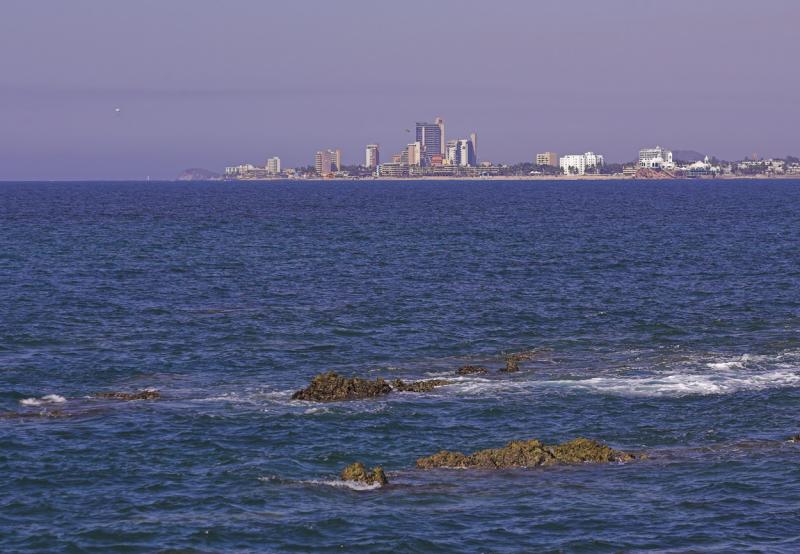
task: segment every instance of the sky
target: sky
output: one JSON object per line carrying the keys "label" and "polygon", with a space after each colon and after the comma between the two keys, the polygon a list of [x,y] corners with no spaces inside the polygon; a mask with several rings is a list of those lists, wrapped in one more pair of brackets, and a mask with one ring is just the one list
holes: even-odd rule
{"label": "sky", "polygon": [[285,167],[310,165],[317,149],[341,147],[345,164],[364,163],[364,145],[379,142],[384,160],[411,140],[414,122],[445,118],[447,139],[478,133],[479,158],[500,163],[531,161],[537,152],[577,153],[594,150],[613,162],[632,161],[641,147],[660,145],[674,149],[695,150],[726,159],[800,155],[800,2],[793,0],[401,0],[35,0],[0,0],[0,180],[173,178],[185,168],[200,167],[219,172],[238,163],[264,164],[267,157],[280,156]]}

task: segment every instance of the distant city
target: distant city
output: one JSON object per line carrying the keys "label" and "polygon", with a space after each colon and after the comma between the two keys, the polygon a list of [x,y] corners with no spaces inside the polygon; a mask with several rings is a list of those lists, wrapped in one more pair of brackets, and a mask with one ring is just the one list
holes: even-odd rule
{"label": "distant city", "polygon": [[313,163],[303,167],[283,168],[279,157],[269,157],[263,166],[247,163],[226,167],[222,175],[196,170],[187,170],[179,179],[209,178],[233,180],[290,179],[415,178],[524,177],[546,176],[595,177],[600,176],[651,179],[778,176],[800,175],[800,159],[793,157],[763,159],[754,154],[751,158],[731,161],[720,160],[695,151],[675,151],[659,146],[642,148],[635,159],[626,164],[611,163],[607,164],[603,155],[595,152],[560,154],[552,151],[537,153],[529,160],[513,164],[496,164],[479,158],[477,133],[473,132],[466,138],[446,139],[444,118],[438,117],[432,122],[416,122],[414,140],[384,160],[379,143],[365,145],[363,164],[347,166],[342,164],[342,150],[337,148],[317,150],[313,157]]}

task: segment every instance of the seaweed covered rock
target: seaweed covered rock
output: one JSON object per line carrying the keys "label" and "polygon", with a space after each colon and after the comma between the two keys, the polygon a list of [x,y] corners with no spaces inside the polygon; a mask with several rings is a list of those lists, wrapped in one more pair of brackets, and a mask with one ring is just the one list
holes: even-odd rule
{"label": "seaweed covered rock", "polygon": [[388,480],[382,467],[378,466],[374,467],[369,473],[361,462],[356,462],[343,469],[340,476],[341,480],[351,482],[355,482],[369,485],[373,485],[377,484],[382,486],[388,484]]}
{"label": "seaweed covered rock", "polygon": [[506,354],[504,355],[505,365],[506,366],[499,371],[509,373],[518,371],[520,362],[532,360],[539,351],[540,350],[527,350],[529,351],[524,351]]}
{"label": "seaweed covered rock", "polygon": [[294,393],[291,399],[320,402],[326,402],[361,399],[381,396],[389,393],[393,390],[386,381],[380,378],[372,381],[356,377],[352,378],[347,378],[339,375],[334,372],[327,372],[314,377],[309,386]]}
{"label": "seaweed covered rock", "polygon": [[452,383],[452,381],[438,379],[410,382],[405,382],[399,379],[396,379],[391,382],[392,389],[398,392],[413,392],[420,393],[429,392],[437,387],[447,385]]}
{"label": "seaweed covered rock", "polygon": [[126,401],[147,400],[152,400],[159,399],[161,396],[160,392],[156,390],[144,390],[132,393],[115,391],[98,393],[93,396],[97,398]]}
{"label": "seaweed covered rock", "polygon": [[465,365],[457,369],[456,374],[458,375],[462,375],[485,374],[489,371],[487,368],[480,366],[469,365]]}
{"label": "seaweed covered rock", "polygon": [[556,445],[546,445],[538,440],[512,441],[502,448],[481,450],[469,455],[458,452],[442,451],[431,456],[417,459],[416,466],[421,469],[446,468],[467,468],[490,469],[519,468],[545,466],[561,464],[596,463],[624,462],[637,458],[632,454],[615,450],[599,442],[584,438],[577,438],[571,441]]}

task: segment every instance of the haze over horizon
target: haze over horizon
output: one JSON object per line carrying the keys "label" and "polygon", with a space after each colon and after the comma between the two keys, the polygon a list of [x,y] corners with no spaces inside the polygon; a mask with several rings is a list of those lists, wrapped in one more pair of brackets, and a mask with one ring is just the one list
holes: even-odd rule
{"label": "haze over horizon", "polygon": [[199,166],[220,172],[224,166],[246,162],[262,164],[268,156],[280,156],[285,167],[310,165],[318,148],[342,148],[344,164],[363,163],[364,144],[380,142],[384,159],[407,143],[414,122],[444,116],[448,139],[478,131],[479,158],[504,163],[531,161],[537,151],[553,150],[562,154],[592,150],[617,163],[632,160],[640,147],[660,145],[735,159],[755,154],[766,156],[800,155],[800,74],[796,72],[800,4],[791,0],[672,2],[563,0],[558,2],[441,0],[434,3],[411,0],[395,5],[357,0],[268,3],[251,0],[235,0],[224,3],[183,0],[160,1],[78,0],[71,2],[6,0],[0,24],[0,180],[174,178],[182,169]]}

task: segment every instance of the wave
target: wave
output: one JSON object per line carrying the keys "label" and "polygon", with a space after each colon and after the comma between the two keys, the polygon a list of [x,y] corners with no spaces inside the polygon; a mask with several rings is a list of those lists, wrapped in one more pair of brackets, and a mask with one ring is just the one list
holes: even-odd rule
{"label": "wave", "polygon": [[381,483],[368,484],[350,481],[334,480],[308,480],[304,481],[299,481],[302,483],[316,485],[321,485],[339,488],[345,488],[358,491],[376,490],[382,487]]}
{"label": "wave", "polygon": [[759,390],[800,386],[800,376],[795,371],[779,370],[755,373],[751,372],[736,372],[730,371],[706,374],[688,373],[665,374],[637,377],[600,377],[578,380],[547,381],[543,384],[584,389],[594,392],[635,396],[678,396],[728,394],[750,390]]}
{"label": "wave", "polygon": [[296,484],[320,486],[319,485],[337,488],[344,488],[352,490],[361,491],[375,490],[382,487],[381,483],[368,484],[350,481],[345,481],[338,479],[334,479],[326,480],[322,479],[302,480],[297,480],[285,479],[272,475],[257,478],[259,481],[267,483],[288,484]]}
{"label": "wave", "polygon": [[20,400],[20,404],[27,406],[38,406],[46,404],[58,404],[66,402],[66,398],[62,396],[55,394],[51,394],[36,398],[27,398]]}

